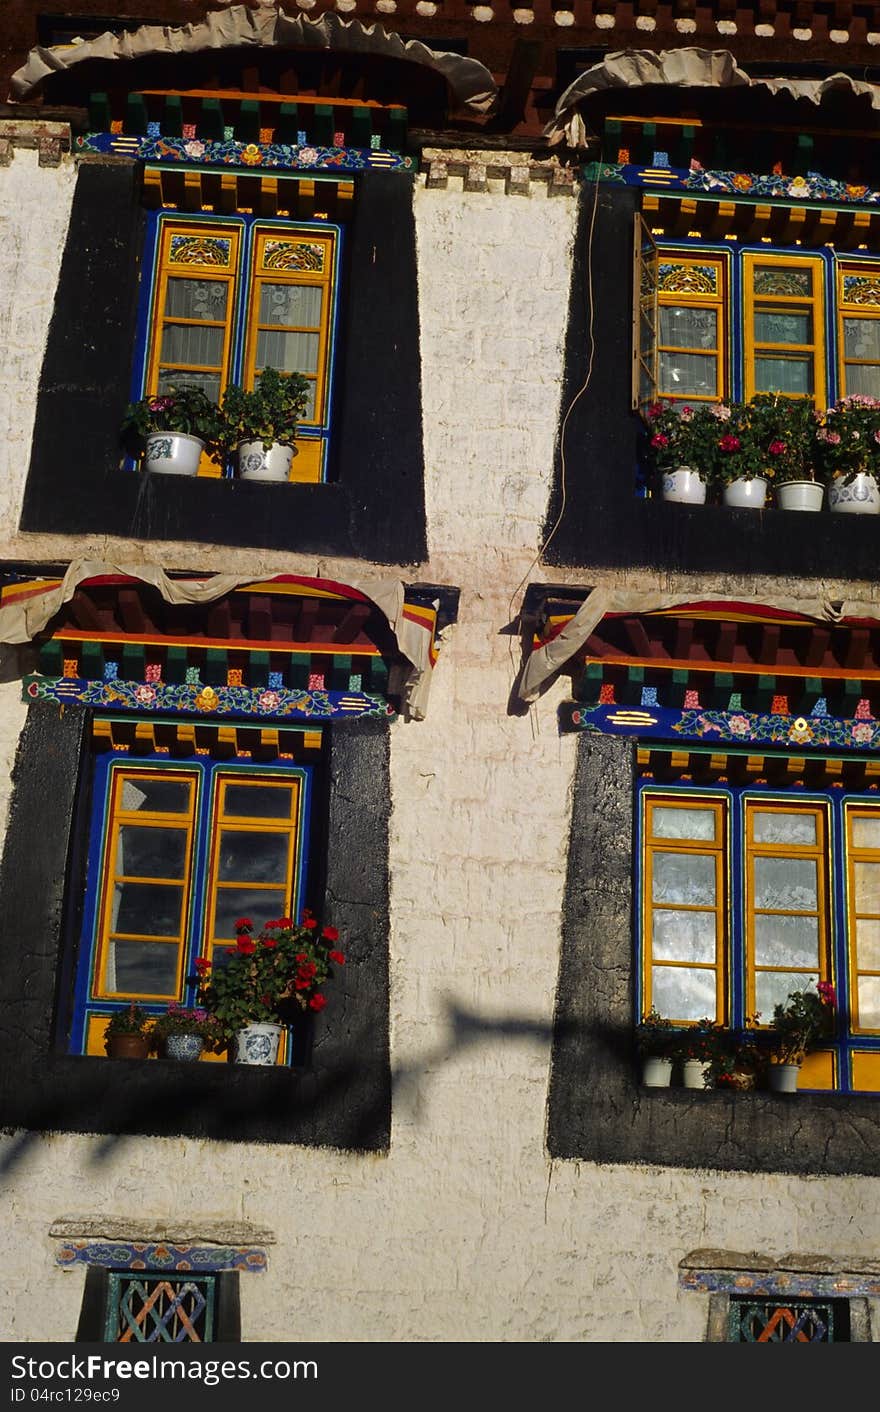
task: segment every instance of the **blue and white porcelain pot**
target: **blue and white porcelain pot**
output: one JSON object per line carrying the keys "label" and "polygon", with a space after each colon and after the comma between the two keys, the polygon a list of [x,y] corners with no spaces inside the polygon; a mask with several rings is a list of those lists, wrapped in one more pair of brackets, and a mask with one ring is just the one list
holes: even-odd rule
{"label": "blue and white porcelain pot", "polygon": [[260,1022],[251,1024],[236,1033],[234,1040],[233,1061],[240,1064],[259,1065],[275,1065],[277,1059],[282,1030],[280,1025]]}
{"label": "blue and white porcelain pot", "polygon": [[185,1033],[174,1033],[166,1036],[164,1045],[166,1056],[170,1059],[185,1061],[196,1061],[201,1057],[204,1047],[204,1043],[200,1035]]}
{"label": "blue and white porcelain pot", "polygon": [[157,432],[146,436],[146,449],[142,469],[154,472],[192,476],[196,475],[205,444],[201,439],[188,434],[165,432]]}
{"label": "blue and white porcelain pot", "polygon": [[267,450],[260,440],[239,443],[238,452],[239,477],[243,479],[282,482],[288,482],[294,447],[275,442]]}
{"label": "blue and white porcelain pot", "polygon": [[880,489],[874,476],[865,472],[858,472],[852,480],[845,484],[842,478],[833,479],[828,486],[828,501],[830,510],[837,513],[880,514]]}

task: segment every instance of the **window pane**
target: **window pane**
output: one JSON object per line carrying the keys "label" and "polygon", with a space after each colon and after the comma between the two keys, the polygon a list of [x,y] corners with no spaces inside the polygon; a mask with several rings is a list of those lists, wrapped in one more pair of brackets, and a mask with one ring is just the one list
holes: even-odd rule
{"label": "window pane", "polygon": [[319,335],[314,333],[286,332],[271,330],[259,330],[257,337],[256,366],[258,372],[268,365],[283,371],[299,371],[303,373],[315,373],[318,367]]}
{"label": "window pane", "polygon": [[659,1012],[671,1018],[694,1020],[707,1016],[711,1019],[716,1018],[716,1000],[715,975],[713,971],[674,967],[653,967],[652,972],[652,1001]]}
{"label": "window pane", "polygon": [[243,917],[248,917],[254,922],[255,930],[259,931],[266,921],[276,919],[287,914],[287,892],[285,888],[256,888],[220,887],[217,891],[213,923],[213,938],[233,943],[236,938],[234,922]]}
{"label": "window pane", "polygon": [[660,306],[660,344],[678,348],[709,349],[713,350],[717,348],[717,311],[710,309],[703,309]]}
{"label": "window pane", "polygon": [[812,272],[811,268],[785,268],[774,265],[756,265],[753,274],[753,286],[755,294],[764,295],[782,295],[798,297],[809,296],[812,292]]}
{"label": "window pane", "polygon": [[852,814],[850,817],[852,845],[856,848],[873,849],[880,849],[880,815],[869,816]]}
{"label": "window pane", "polygon": [[224,827],[222,831],[219,853],[218,876],[221,881],[256,882],[285,884],[287,876],[290,838],[289,833],[275,834],[253,831],[235,831]]}
{"label": "window pane", "polygon": [[716,957],[715,943],[716,919],[714,912],[682,911],[664,909],[654,911],[652,917],[652,953],[655,960],[693,961],[714,964]]}
{"label": "window pane", "polygon": [[182,879],[185,874],[187,835],[184,829],[131,825],[123,825],[119,830],[116,866],[116,874],[130,876],[156,878]]}
{"label": "window pane", "polygon": [[[880,362],[880,318],[845,317],[843,321],[844,339],[844,357]],[[849,381],[849,369],[846,377]]]}
{"label": "window pane", "polygon": [[181,886],[144,883],[120,882],[114,885],[111,932],[156,937],[178,937],[181,932],[183,890]]}
{"label": "window pane", "polygon": [[229,816],[275,819],[287,819],[291,817],[293,791],[291,787],[275,788],[267,786],[227,784],[224,793],[224,813]]}
{"label": "window pane", "polygon": [[711,809],[702,809],[655,806],[651,810],[652,832],[655,837],[707,841],[716,841],[716,812]]}
{"label": "window pane", "polygon": [[810,845],[817,845],[816,816],[812,814],[761,810],[756,809],[752,811],[753,823],[753,838],[756,843],[780,843]]}
{"label": "window pane", "polygon": [[880,365],[876,366],[864,364],[847,364],[845,369],[846,387],[847,395],[869,396],[880,399]]}
{"label": "window pane", "polygon": [[797,358],[777,358],[758,356],[755,360],[755,379],[756,391],[775,392],[809,395],[813,392],[813,362],[811,357]]}
{"label": "window pane", "polygon": [[760,966],[780,966],[817,967],[819,959],[819,930],[817,918],[808,916],[779,916],[755,915],[754,922],[755,963]]}
{"label": "window pane", "polygon": [[860,913],[871,913],[880,914],[880,863],[855,862],[854,869],[856,910]]}
{"label": "window pane", "polygon": [[165,314],[170,317],[223,322],[226,316],[228,285],[226,281],[211,281],[191,279],[169,278],[166,288]]}
{"label": "window pane", "polygon": [[653,901],[658,902],[673,902],[700,905],[715,904],[715,862],[712,857],[661,852],[655,852],[653,856]]}
{"label": "window pane", "polygon": [[875,969],[880,970],[880,920],[859,918],[855,923],[856,947],[856,963],[857,969]]}
{"label": "window pane", "polygon": [[861,1028],[880,1029],[880,977],[861,977],[858,981],[858,1000],[859,1024]]}
{"label": "window pane", "polygon": [[176,993],[178,947],[159,943],[116,941],[109,946],[107,988],[112,991],[148,995],[172,995]]}
{"label": "window pane", "polygon": [[790,992],[805,989],[811,979],[814,987],[818,980],[818,974],[807,975],[803,973],[757,972],[755,977],[756,995],[756,1008],[765,1024],[771,1023],[774,1007],[777,1003],[784,1005]]}
{"label": "window pane", "polygon": [[319,329],[321,320],[322,291],[319,287],[284,284],[268,284],[264,282],[261,287],[259,315],[258,322]]}
{"label": "window pane", "polygon": [[778,859],[755,857],[754,862],[754,908],[793,911],[816,911],[818,906],[817,869],[815,860],[782,858]]}
{"label": "window pane", "polygon": [[188,812],[192,785],[189,781],[172,781],[138,777],[135,781],[129,777],[124,780],[121,793],[121,808],[127,811],[144,810],[157,813],[179,814]]}
{"label": "window pane", "polygon": [[659,378],[661,391],[668,394],[715,396],[717,383],[716,376],[717,360],[714,355],[698,355],[660,352]]}
{"label": "window pane", "polygon": [[809,312],[755,311],[754,332],[756,342],[762,343],[803,345],[812,343],[812,316]]}
{"label": "window pane", "polygon": [[209,327],[166,325],[163,330],[160,359],[162,364],[191,365],[218,367],[222,364],[224,342],[224,329]]}
{"label": "window pane", "polygon": [[157,389],[160,394],[166,392],[171,384],[177,384],[184,383],[201,388],[212,402],[218,403],[220,395],[220,373],[199,372],[180,368],[165,368],[159,370],[157,385]]}

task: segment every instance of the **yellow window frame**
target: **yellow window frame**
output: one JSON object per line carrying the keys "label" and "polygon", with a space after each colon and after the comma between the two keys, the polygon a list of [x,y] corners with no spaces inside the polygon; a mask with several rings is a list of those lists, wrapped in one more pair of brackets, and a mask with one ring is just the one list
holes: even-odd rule
{"label": "yellow window frame", "polygon": [[[789,354],[811,354],[814,392],[807,394],[785,393],[786,397],[807,397],[820,411],[826,404],[825,330],[823,306],[824,284],[824,267],[821,257],[783,255],[769,251],[743,253],[743,311],[744,389],[746,401],[751,401],[756,394],[756,357],[763,353],[776,354],[783,358]],[[755,314],[761,312],[774,312],[810,312],[812,319],[812,342],[803,344],[778,344],[760,341],[755,339]],[[755,295],[754,290],[754,274],[757,266],[773,266],[783,270],[809,269],[813,274],[811,295]]]}
{"label": "yellow window frame", "polygon": [[[746,1015],[753,1016],[757,1010],[756,979],[758,974],[785,973],[810,977],[818,971],[819,980],[828,980],[830,972],[829,947],[829,843],[827,809],[820,803],[747,799],[744,803],[745,837],[744,877],[745,883],[744,913],[745,929]],[[816,914],[782,909],[761,909],[760,915],[817,915],[817,958],[815,967],[792,965],[776,966],[758,965],[756,961],[754,865],[756,858],[791,859],[814,859],[817,866],[817,910]],[[754,841],[754,820],[757,813],[767,813],[811,815],[816,821],[816,844],[802,844]],[[772,1023],[772,1016],[763,1015],[761,1029]]]}
{"label": "yellow window frame", "polygon": [[[91,990],[94,999],[132,999],[138,1001],[173,1001],[181,994],[183,961],[188,933],[187,921],[191,910],[193,875],[193,849],[198,790],[197,772],[122,769],[113,771],[102,875],[98,936]],[[178,936],[163,938],[142,934],[119,933],[111,927],[113,891],[117,883],[126,881],[181,887],[180,923]],[[177,949],[176,979],[174,990],[167,992],[135,992],[111,989],[105,981],[111,943],[117,939],[167,946],[175,945]],[[121,828],[127,826],[183,829],[186,834],[184,876],[174,879],[128,875],[117,872]],[[126,810],[121,803],[123,788],[127,782],[142,782],[150,779],[186,783],[189,787],[188,810],[174,813],[144,810]]]}
{"label": "yellow window frame", "polygon": [[[848,395],[847,370],[848,366],[859,366],[878,367],[878,361],[870,359],[847,358],[845,352],[844,326],[847,318],[857,318],[872,322],[880,320],[880,261],[854,261],[836,260],[836,294],[838,349],[838,374],[841,397]],[[847,276],[862,276],[877,284],[877,303],[860,303],[846,297],[845,280]]]}
{"label": "yellow window frame", "polygon": [[[258,336],[261,330],[318,333],[317,372],[303,374],[315,387],[314,416],[302,421],[302,426],[321,426],[326,418],[329,352],[335,260],[335,234],[279,223],[270,230],[256,229],[248,285],[248,323],[245,348],[244,373],[244,387],[253,388],[257,374],[256,363]],[[281,284],[322,289],[320,324],[316,326],[286,326],[262,324],[259,317],[263,285]],[[266,246],[283,242],[322,248],[323,256],[320,269],[293,269],[269,265]]]}
{"label": "yellow window frame", "polygon": [[[215,949],[221,950],[235,944],[235,937],[221,939],[214,934],[213,922],[219,893],[224,889],[263,894],[267,891],[277,891],[279,899],[276,917],[284,916],[291,905],[302,825],[302,780],[295,775],[279,780],[266,776],[227,775],[217,771],[214,778],[214,797],[211,812],[210,853],[201,954],[212,960]],[[288,835],[286,871],[283,883],[247,882],[219,879],[220,852],[224,828],[263,835]],[[226,796],[229,784],[239,788],[257,787],[291,791],[291,808],[287,818],[236,814],[226,808]],[[251,917],[257,932],[272,917]]]}
{"label": "yellow window frame", "polygon": [[[728,397],[729,375],[726,356],[727,338],[727,305],[726,266],[723,258],[699,252],[681,251],[663,245],[658,252],[658,264],[667,263],[689,267],[712,267],[716,272],[716,291],[663,290],[658,283],[657,352],[657,368],[656,372],[658,396],[670,401],[718,403]],[[710,395],[686,392],[677,393],[662,388],[662,357],[668,353],[676,353],[714,356],[716,363],[716,392]],[[698,349],[663,343],[661,310],[665,308],[707,309],[716,312],[716,347]]]}
{"label": "yellow window frame", "polygon": [[853,820],[858,817],[880,818],[880,806],[873,807],[869,804],[848,803],[844,806],[846,861],[846,895],[845,900],[850,986],[848,1005],[850,1028],[853,1033],[870,1034],[880,1033],[880,1027],[869,1027],[861,1024],[859,1018],[859,979],[863,977],[880,977],[880,967],[859,966],[857,935],[857,923],[859,919],[880,921],[880,909],[876,912],[859,912],[856,907],[855,866],[860,862],[880,863],[880,848],[857,847],[853,842],[852,831]]}
{"label": "yellow window frame", "polygon": [[[643,791],[643,810],[643,916],[642,973],[643,1014],[647,1014],[653,1004],[653,972],[655,967],[710,971],[714,972],[716,1000],[715,1019],[722,1024],[728,1023],[727,991],[728,944],[727,935],[727,851],[728,813],[725,800],[717,796],[689,794],[686,798]],[[655,904],[653,897],[654,854],[661,851],[678,853],[689,856],[709,856],[715,860],[715,907],[677,902],[668,906]],[[712,912],[715,916],[715,963],[655,959],[653,953],[653,920],[655,911],[674,910],[679,911]],[[657,807],[685,811],[711,811],[715,820],[715,841],[671,838],[655,834],[653,828],[653,812]],[[670,1016],[674,1020],[685,1022],[686,1017]]]}

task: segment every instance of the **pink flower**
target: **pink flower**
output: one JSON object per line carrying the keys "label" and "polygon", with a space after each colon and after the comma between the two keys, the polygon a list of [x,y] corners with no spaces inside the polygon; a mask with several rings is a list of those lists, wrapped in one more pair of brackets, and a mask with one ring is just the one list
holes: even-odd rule
{"label": "pink flower", "polygon": [[669,438],[665,435],[661,433],[655,433],[651,440],[652,447],[658,448],[667,446],[669,443]]}
{"label": "pink flower", "polygon": [[873,739],[874,731],[874,726],[866,722],[858,722],[853,725],[851,734],[854,740],[860,742],[866,742]]}
{"label": "pink flower", "polygon": [[694,414],[693,409],[689,406],[686,405],[681,407],[679,413],[681,420],[689,423],[692,419]]}
{"label": "pink flower", "polygon": [[710,409],[711,414],[719,420],[725,421],[729,420],[731,413],[730,407],[725,404],[712,405]]}
{"label": "pink flower", "polygon": [[785,442],[778,440],[774,440],[769,444],[768,449],[769,455],[778,456],[785,454],[787,448]]}
{"label": "pink flower", "polygon": [[745,735],[750,732],[751,726],[749,719],[745,716],[741,715],[730,716],[728,724],[730,730],[737,735]]}
{"label": "pink flower", "polygon": [[654,420],[662,415],[664,409],[662,403],[658,402],[650,405],[647,409],[647,415],[649,419]]}
{"label": "pink flower", "polygon": [[733,452],[738,451],[741,447],[741,443],[739,438],[732,434],[728,433],[721,438],[718,443],[719,448],[725,452]]}
{"label": "pink flower", "polygon": [[836,996],[834,986],[829,982],[819,982],[817,987],[818,993],[823,1003],[833,1006],[836,1002]]}

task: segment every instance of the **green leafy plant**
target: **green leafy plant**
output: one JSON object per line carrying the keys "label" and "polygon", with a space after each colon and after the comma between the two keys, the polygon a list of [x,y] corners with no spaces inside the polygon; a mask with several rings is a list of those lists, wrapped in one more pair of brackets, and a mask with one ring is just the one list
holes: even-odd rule
{"label": "green leafy plant", "polygon": [[292,445],[298,424],[307,410],[310,384],[304,376],[297,372],[286,373],[267,366],[257,377],[254,388],[248,391],[234,384],[228,385],[221,402],[224,450],[231,452],[242,442],[260,441],[266,451],[275,443]]}
{"label": "green leafy plant", "polygon": [[145,397],[128,405],[122,425],[123,439],[130,448],[138,453],[142,450],[147,437],[155,433],[189,434],[203,441],[207,450],[214,453],[219,447],[223,423],[220,410],[208,397],[202,388],[189,384],[170,384],[165,392]]}
{"label": "green leafy plant", "polygon": [[688,1027],[680,1027],[676,1029],[676,1034],[673,1057],[680,1061],[696,1060],[708,1066],[725,1048],[729,1039],[729,1032],[716,1022],[704,1017]]}
{"label": "green leafy plant", "polygon": [[108,1021],[105,1030],[105,1037],[111,1037],[117,1035],[148,1036],[151,1032],[153,1020],[151,1016],[140,1006],[132,1002],[126,1008],[115,1012]]}
{"label": "green leafy plant", "polygon": [[254,923],[247,917],[235,922],[237,941],[217,965],[202,956],[195,961],[201,1006],[215,1019],[224,1043],[229,1043],[237,1031],[252,1023],[287,1023],[298,1011],[320,1012],[327,1002],[322,988],[335,974],[334,967],[345,964],[345,956],[337,949],[338,931],[332,926],[321,927],[308,909],[297,926],[289,917],[269,922],[254,936]]}
{"label": "green leafy plant", "polygon": [[790,992],[785,1002],[775,1004],[771,1026],[764,1039],[771,1063],[801,1063],[806,1054],[818,1048],[833,1035],[835,1026],[836,1003],[834,987],[828,982],[820,982],[814,990],[809,986]]}
{"label": "green leafy plant", "polygon": [[645,1058],[649,1057],[672,1058],[678,1041],[678,1032],[673,1025],[671,1020],[663,1016],[652,1006],[648,1013],[635,1028],[635,1041],[636,1051],[639,1056]]}
{"label": "green leafy plant", "polygon": [[187,1007],[173,1003],[155,1019],[151,1035],[152,1047],[159,1049],[170,1035],[187,1034],[195,1035],[202,1039],[207,1049],[216,1048],[222,1041],[220,1027],[215,1017],[204,1007]]}
{"label": "green leafy plant", "polygon": [[720,1032],[718,1047],[710,1059],[710,1069],[713,1081],[717,1086],[735,1089],[750,1089],[756,1087],[766,1064],[766,1056],[759,1042],[759,1037],[755,1027],[760,1019],[760,1014],[746,1018],[746,1026],[742,1031],[730,1030]]}
{"label": "green leafy plant", "polygon": [[816,453],[816,425],[813,405],[810,400],[766,393],[756,395],[751,404],[751,430],[759,449],[764,469],[762,473],[776,484],[798,481],[821,481],[825,479],[824,468]]}
{"label": "green leafy plant", "polygon": [[846,485],[861,471],[877,475],[880,464],[880,400],[866,396],[853,395],[838,401],[824,413],[816,413],[815,442],[818,460],[827,479],[839,479]]}
{"label": "green leafy plant", "polygon": [[657,471],[661,474],[687,466],[693,471],[705,473],[713,457],[714,440],[717,434],[717,422],[706,404],[692,404],[662,400],[649,406],[646,413],[648,442],[652,461]]}

